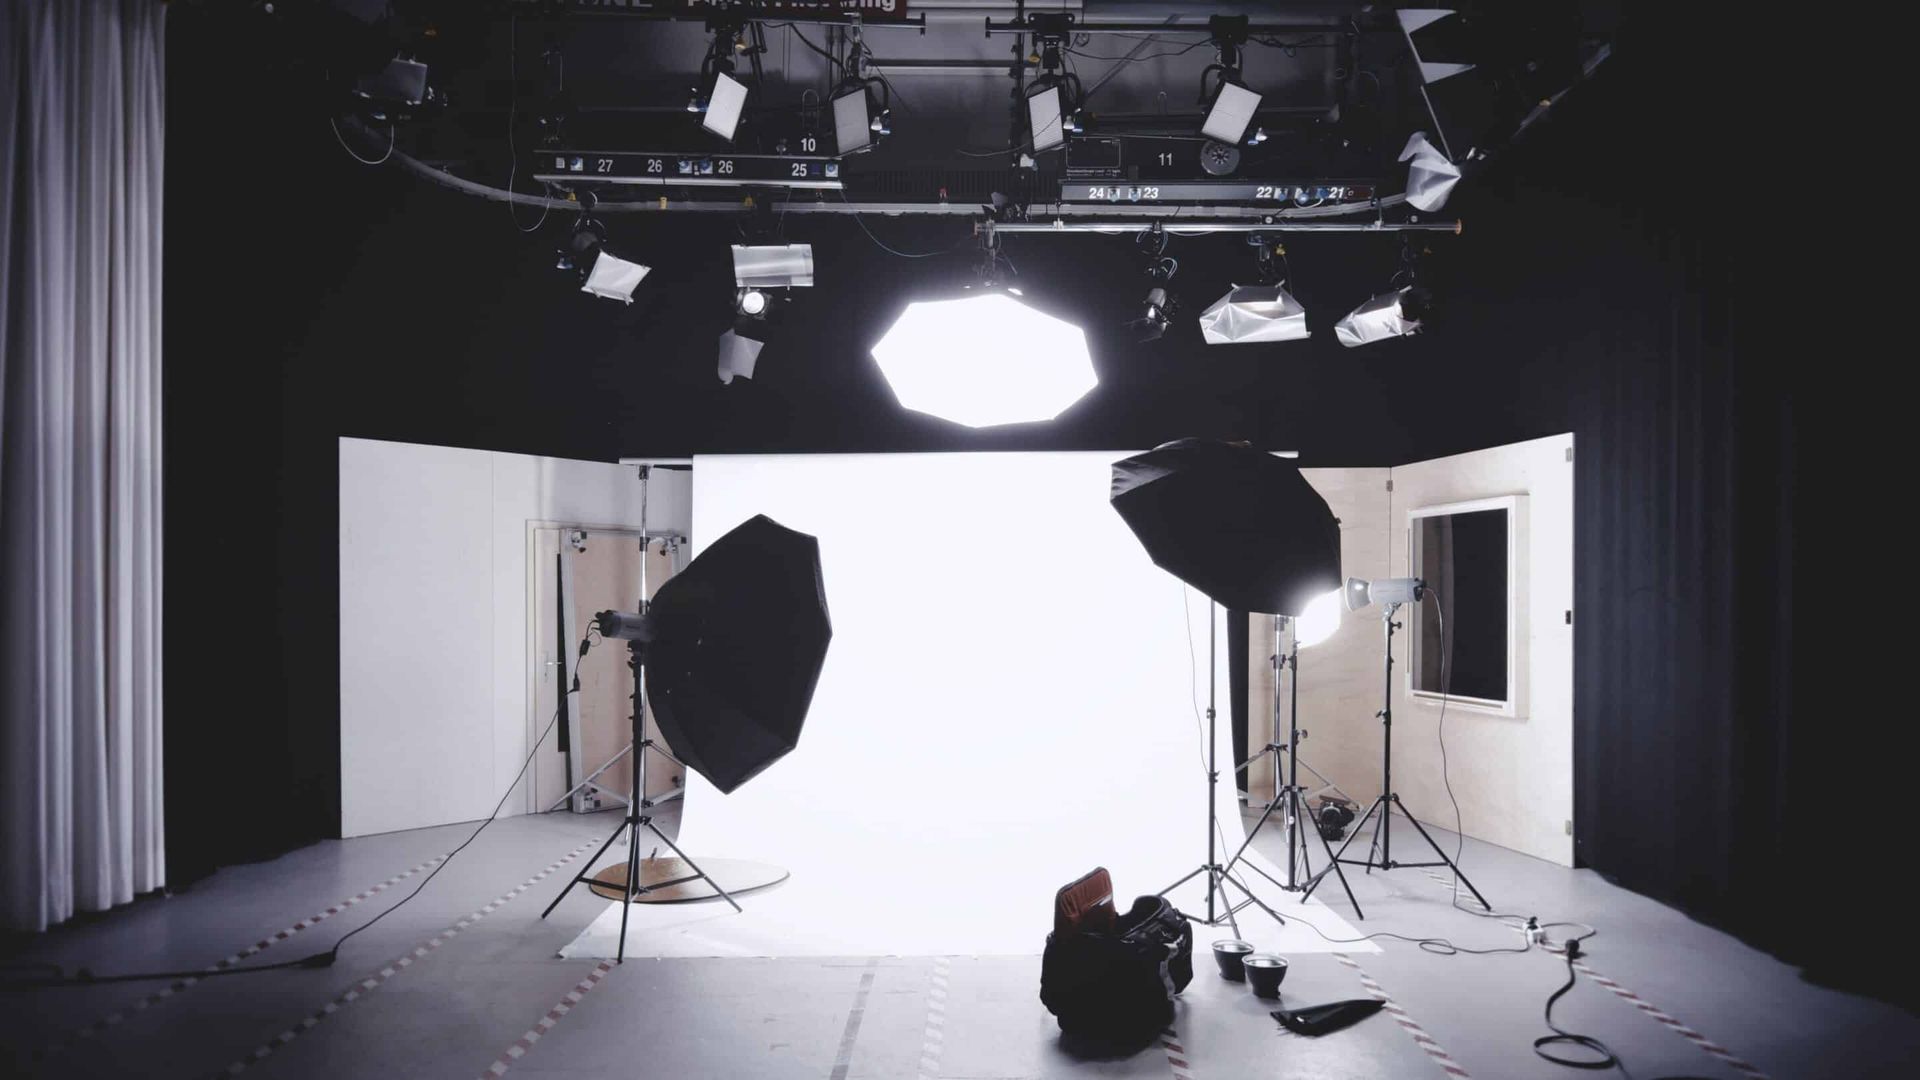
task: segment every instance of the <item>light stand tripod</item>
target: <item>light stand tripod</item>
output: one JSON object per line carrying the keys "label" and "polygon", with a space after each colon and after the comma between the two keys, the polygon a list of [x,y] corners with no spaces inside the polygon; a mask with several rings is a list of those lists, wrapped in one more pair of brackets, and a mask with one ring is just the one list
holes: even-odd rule
{"label": "light stand tripod", "polygon": [[[1248,906],[1258,906],[1280,924],[1285,926],[1285,919],[1229,874],[1230,868],[1217,862],[1218,838],[1216,791],[1220,774],[1217,768],[1216,689],[1217,605],[1209,604],[1209,693],[1207,710],[1207,861],[1158,893],[1162,898],[1193,878],[1205,874],[1207,882],[1207,913],[1204,919],[1194,914],[1184,913],[1188,919],[1204,925],[1217,927],[1223,923],[1231,927],[1236,938],[1240,937],[1234,915]],[[1246,899],[1234,905],[1224,888],[1229,883],[1246,895]]]}
{"label": "light stand tripod", "polygon": [[[633,707],[631,713],[633,738],[632,769],[633,797],[621,822],[580,872],[575,875],[542,913],[543,920],[575,886],[583,882],[596,883],[589,873],[596,862],[623,832],[629,833],[628,856],[617,961],[623,963],[628,921],[632,903],[638,896],[702,879],[738,912],[743,909],[713,878],[704,872],[654,824],[649,810],[658,803],[645,797],[645,753],[650,750],[681,764],[652,740],[644,737],[644,679],[647,641],[630,639],[628,664],[634,675]],[[644,827],[665,843],[692,872],[666,881],[643,884],[641,880],[640,832]]]}
{"label": "light stand tripod", "polygon": [[[1290,649],[1274,656],[1276,673],[1283,669],[1290,671],[1290,700],[1288,742],[1284,745],[1270,741],[1268,745],[1239,766],[1242,771],[1263,755],[1272,755],[1276,778],[1280,775],[1279,754],[1288,754],[1287,783],[1279,789],[1241,847],[1225,865],[1228,871],[1241,862],[1254,837],[1276,811],[1284,806],[1283,820],[1286,827],[1287,849],[1286,882],[1277,881],[1249,860],[1247,866],[1285,891],[1309,893],[1319,877],[1313,874],[1308,855],[1308,845],[1298,837],[1302,822],[1314,822],[1305,805],[1305,789],[1299,782],[1299,744],[1305,733],[1298,728],[1298,619],[1280,616],[1290,625]],[[1328,857],[1327,868],[1338,876],[1358,917],[1360,909],[1329,842],[1315,824],[1313,830],[1320,839]],[[1308,880],[1302,881],[1303,870]]]}
{"label": "light stand tripod", "polygon": [[[1354,825],[1347,839],[1334,857],[1336,863],[1364,866],[1368,872],[1377,867],[1384,871],[1404,867],[1448,867],[1488,912],[1493,909],[1407,808],[1392,787],[1391,766],[1393,634],[1402,625],[1393,619],[1401,604],[1387,603],[1383,612],[1386,640],[1384,708],[1376,715],[1383,721],[1383,775],[1382,792]],[[1391,856],[1391,815],[1396,806],[1440,859],[1436,862],[1395,862]],[[1380,816],[1366,860],[1343,859],[1344,854],[1368,819],[1373,817],[1377,811]],[[1319,884],[1317,880],[1308,887],[1307,896]]]}

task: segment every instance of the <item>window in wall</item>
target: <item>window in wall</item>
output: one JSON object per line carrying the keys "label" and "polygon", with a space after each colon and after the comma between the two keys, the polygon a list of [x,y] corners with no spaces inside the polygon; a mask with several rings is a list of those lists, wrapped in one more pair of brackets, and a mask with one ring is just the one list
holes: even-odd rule
{"label": "window in wall", "polygon": [[1415,693],[1449,696],[1502,705],[1510,704],[1513,682],[1513,506],[1468,504],[1456,508],[1442,507],[1413,511],[1410,516],[1411,573],[1427,581],[1431,594],[1414,615],[1413,626],[1412,680]]}

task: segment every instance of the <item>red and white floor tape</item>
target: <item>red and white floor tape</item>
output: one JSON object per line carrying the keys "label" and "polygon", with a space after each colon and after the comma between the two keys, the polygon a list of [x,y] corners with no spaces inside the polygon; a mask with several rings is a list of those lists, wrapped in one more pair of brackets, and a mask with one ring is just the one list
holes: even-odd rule
{"label": "red and white floor tape", "polygon": [[[273,934],[215,963],[206,970],[210,973],[234,967],[247,959],[368,899],[375,895],[444,861],[445,855],[437,855]],[[35,1059],[50,1057],[77,1042],[94,1037],[126,1020],[129,1016],[156,1006],[201,983],[203,975],[177,980],[132,1005],[63,1035],[36,1053]]]}
{"label": "red and white floor tape", "polygon": [[377,973],[358,982],[345,992],[227,1067],[223,1075],[237,1075],[271,1055],[346,1006],[377,989],[394,976],[439,948],[447,941],[476,923],[567,864],[595,845],[591,840],[574,849],[522,883],[395,960]]}
{"label": "red and white floor tape", "polygon": [[612,960],[602,960],[582,981],[577,984],[532,1027],[502,1053],[488,1069],[480,1075],[479,1080],[491,1080],[502,1076],[542,1038],[614,969],[615,965]]}

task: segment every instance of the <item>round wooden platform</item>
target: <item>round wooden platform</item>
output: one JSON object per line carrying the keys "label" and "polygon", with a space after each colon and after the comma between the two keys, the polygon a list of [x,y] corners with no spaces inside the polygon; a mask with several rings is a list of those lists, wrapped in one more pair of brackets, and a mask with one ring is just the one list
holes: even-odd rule
{"label": "round wooden platform", "polygon": [[[787,869],[749,860],[703,857],[699,859],[700,868],[717,880],[723,889],[735,896],[779,883],[789,876]],[[673,903],[717,899],[717,892],[704,880],[696,880],[644,892],[632,899],[637,903]],[[676,857],[642,859],[639,883],[644,886],[688,876],[693,872],[686,862]],[[626,882],[627,862],[607,865],[586,882],[595,894],[610,900],[621,900]]]}

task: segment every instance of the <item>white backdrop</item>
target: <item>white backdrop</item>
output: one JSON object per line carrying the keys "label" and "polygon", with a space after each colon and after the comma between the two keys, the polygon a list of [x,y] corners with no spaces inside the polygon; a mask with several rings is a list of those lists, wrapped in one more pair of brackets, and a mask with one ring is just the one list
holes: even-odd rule
{"label": "white backdrop", "polygon": [[[1207,601],[1152,564],[1107,501],[1111,453],[697,457],[692,536],[697,549],[758,512],[818,537],[835,635],[799,748],[728,797],[691,775],[680,841],[689,854],[758,859],[791,869],[788,883],[744,898],[745,916],[716,903],[633,907],[630,952],[645,955],[1033,954],[1042,948],[1056,888],[1097,864],[1112,870],[1119,903],[1159,890],[1205,861],[1205,780],[1199,724],[1206,697]],[[1222,842],[1237,847],[1244,835],[1232,792],[1223,627],[1219,684]],[[1329,947],[1297,924],[1284,931],[1251,910],[1241,915],[1242,934],[1264,946],[1302,952]],[[616,903],[565,954],[610,955],[620,916]],[[1333,937],[1352,936],[1352,928],[1315,900],[1307,917]],[[1204,906],[1203,890],[1192,882],[1172,898],[1187,910]],[[1260,893],[1278,907],[1284,895],[1268,886]]]}

